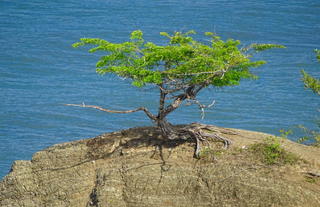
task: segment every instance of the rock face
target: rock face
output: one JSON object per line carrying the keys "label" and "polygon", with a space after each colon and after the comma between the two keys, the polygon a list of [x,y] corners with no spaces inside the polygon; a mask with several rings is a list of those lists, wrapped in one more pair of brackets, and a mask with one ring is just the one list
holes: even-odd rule
{"label": "rock face", "polygon": [[175,207],[198,206],[320,206],[320,182],[317,177],[311,180],[306,178],[305,172],[320,172],[320,149],[301,145],[285,140],[283,144],[285,148],[297,154],[303,159],[309,161],[293,165],[275,166],[267,166],[254,159],[245,148],[250,144],[257,142],[270,135],[260,133],[241,130],[212,127],[212,133],[218,133],[232,140],[234,144],[229,150],[223,151],[218,143],[213,141],[209,143],[216,153],[212,156],[205,156],[199,160],[193,158],[194,142],[164,142],[155,127],[144,127],[125,130],[106,134],[90,139],[55,145],[42,151],[35,153],[31,161],[15,161],[12,167],[12,171],[0,182],[0,206],[35,207],[49,206],[100,207],[141,207],[164,206]]}

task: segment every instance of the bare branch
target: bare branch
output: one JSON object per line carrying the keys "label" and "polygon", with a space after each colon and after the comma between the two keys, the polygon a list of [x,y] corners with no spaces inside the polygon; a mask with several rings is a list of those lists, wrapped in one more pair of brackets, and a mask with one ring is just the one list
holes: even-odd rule
{"label": "bare branch", "polygon": [[185,88],[187,87],[184,85],[183,86],[177,87],[173,89],[167,89],[160,86],[159,87],[160,90],[164,93],[168,94],[176,92]]}
{"label": "bare branch", "polygon": [[204,119],[205,117],[205,108],[209,108],[213,106],[215,104],[215,100],[213,100],[211,104],[207,105],[201,104],[201,102],[199,100],[195,99],[191,99],[187,100],[190,101],[186,104],[190,105],[192,104],[196,104],[198,105],[200,110],[201,110],[201,119]]}
{"label": "bare branch", "polygon": [[229,67],[228,65],[225,69],[214,71],[208,71],[200,72],[190,73],[178,74],[174,74],[174,76],[193,76],[205,74],[217,75],[224,74],[229,68]]}
{"label": "bare branch", "polygon": [[144,111],[149,118],[155,121],[158,119],[149,111],[149,110],[144,107],[140,107],[136,109],[132,110],[121,111],[115,110],[111,110],[103,108],[99,106],[91,105],[85,105],[84,103],[82,104],[65,104],[63,105],[70,106],[74,106],[88,108],[94,108],[103,111],[111,113],[132,113],[140,111]]}
{"label": "bare branch", "polygon": [[184,92],[183,94],[178,95],[173,102],[164,109],[162,113],[163,114],[163,118],[164,117],[171,112],[178,108],[183,101],[187,98],[187,96]]}

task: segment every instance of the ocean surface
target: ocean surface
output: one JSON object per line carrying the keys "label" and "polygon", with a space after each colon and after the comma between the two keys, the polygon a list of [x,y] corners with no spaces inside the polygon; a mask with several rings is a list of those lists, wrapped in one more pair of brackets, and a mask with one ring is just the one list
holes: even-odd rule
{"label": "ocean surface", "polygon": [[[196,106],[185,107],[178,110],[169,117],[171,122],[176,123],[202,122],[221,126],[238,128],[278,134],[280,129],[288,129],[299,123],[316,130],[314,120],[319,116],[320,98],[303,88],[299,70],[304,69],[316,77],[320,77],[320,65],[316,61],[313,50],[320,47],[320,0],[307,0],[303,1],[293,0],[284,1],[244,0],[237,1],[231,0],[151,0],[84,0],[80,1],[70,0],[45,1],[41,0],[0,0],[0,179],[8,173],[14,160],[30,160],[33,153],[54,144],[92,137],[103,133],[127,128],[152,124],[142,112],[130,114],[110,114],[92,109],[63,106],[66,103],[99,105],[106,108],[122,110],[145,106],[153,111],[157,109],[157,91],[152,88],[138,89],[133,87],[127,82],[112,76],[98,76],[95,72],[95,64],[100,54],[88,54],[85,48],[75,49],[70,45],[83,37],[96,37],[115,42],[127,41],[131,31],[138,29],[143,31],[146,40],[162,44],[165,39],[158,34],[163,31],[169,32],[195,30],[199,33],[196,38],[205,38],[200,34],[207,31],[215,32],[224,39],[232,38],[241,40],[243,45],[254,43],[269,43],[284,44],[288,49],[275,49],[263,53],[255,58],[269,61],[265,66],[255,69],[255,74],[259,76],[259,80],[244,80],[240,86],[208,89],[202,92],[199,99],[204,103],[210,103],[213,99],[217,102],[206,114],[205,119],[201,121],[201,115]],[[289,137],[294,140],[298,137],[299,133]]]}

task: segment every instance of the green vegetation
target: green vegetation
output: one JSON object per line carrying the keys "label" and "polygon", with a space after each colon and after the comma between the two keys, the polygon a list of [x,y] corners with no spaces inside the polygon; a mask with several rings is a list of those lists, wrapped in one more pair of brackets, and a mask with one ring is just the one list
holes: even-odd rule
{"label": "green vegetation", "polygon": [[[308,74],[308,73],[303,70],[301,70],[301,72],[303,76],[302,80],[303,80],[305,87],[310,89],[315,93],[319,95],[320,95],[320,81],[319,79],[312,76]],[[320,62],[320,50],[316,49],[313,51],[315,51],[317,60]]]}
{"label": "green vegetation", "polygon": [[310,75],[303,70],[301,72],[303,76],[303,81],[305,85],[306,88],[310,88],[313,92],[319,95],[320,95],[320,80]]}
{"label": "green vegetation", "polygon": [[[305,127],[301,125],[299,125],[299,128],[302,129],[305,135],[298,140],[299,143],[304,143],[307,141],[313,141],[313,143],[312,145],[320,147],[320,134],[319,129],[318,131],[310,130]],[[315,94],[320,95],[320,80],[310,75],[303,70],[301,70],[301,72],[303,76],[302,80],[303,80],[305,87],[311,89]],[[315,48],[316,57],[319,62],[320,62],[320,50],[316,49]],[[318,129],[320,128],[320,121],[318,121],[317,126],[318,124]]]}
{"label": "green vegetation", "polygon": [[[199,92],[206,88],[211,86],[216,87],[231,86],[238,85],[241,79],[248,78],[257,78],[251,71],[251,69],[267,63],[263,60],[255,61],[251,61],[251,57],[258,52],[273,48],[285,48],[281,45],[269,44],[252,44],[247,47],[239,49],[240,41],[231,39],[224,41],[214,33],[206,32],[205,34],[207,41],[197,41],[191,36],[195,34],[194,30],[186,33],[176,32],[171,35],[165,32],[161,32],[160,35],[168,39],[167,45],[159,45],[144,40],[142,31],[136,30],[131,33],[130,40],[122,43],[114,43],[98,38],[83,38],[72,46],[77,47],[88,45],[95,45],[88,51],[91,53],[99,51],[105,53],[96,64],[96,72],[102,75],[107,74],[113,74],[131,82],[133,86],[140,88],[149,85],[153,85],[158,89],[159,95],[159,105],[157,114],[153,114],[146,107],[141,107],[134,110],[122,111],[114,111],[91,105],[84,105],[68,104],[78,106],[95,108],[103,111],[117,113],[128,113],[142,111],[160,128],[163,136],[168,139],[173,139],[190,137],[195,138],[198,142],[205,140],[205,133],[199,133],[199,129],[189,128],[186,127],[178,130],[167,121],[166,116],[178,108],[185,102],[198,105],[202,112],[209,106],[200,103],[197,99]],[[229,143],[227,139],[223,142]]]}
{"label": "green vegetation", "polygon": [[209,147],[203,147],[200,152],[198,158],[205,161],[214,161],[216,158],[217,157],[223,154],[225,152],[222,150],[215,150]]}
{"label": "green vegetation", "polygon": [[294,154],[285,150],[281,147],[280,138],[274,137],[268,137],[261,143],[257,143],[250,146],[249,149],[259,160],[268,165],[272,165],[276,164],[278,165],[289,164],[293,164],[297,162],[298,161],[298,157]]}
{"label": "green vegetation", "polygon": [[283,138],[288,138],[288,135],[292,134],[294,132],[291,130],[287,130],[281,129],[280,131],[279,129],[280,135],[280,137]]}
{"label": "green vegetation", "polygon": [[[301,125],[299,125],[298,128],[302,130],[305,135],[302,137],[298,139],[298,143],[304,143],[308,141],[312,141],[312,146],[320,147],[320,133],[319,131],[311,130]],[[318,128],[320,128],[320,123],[318,123]]]}
{"label": "green vegetation", "polygon": [[307,182],[312,183],[316,183],[316,178],[307,176],[305,178],[306,183]]}

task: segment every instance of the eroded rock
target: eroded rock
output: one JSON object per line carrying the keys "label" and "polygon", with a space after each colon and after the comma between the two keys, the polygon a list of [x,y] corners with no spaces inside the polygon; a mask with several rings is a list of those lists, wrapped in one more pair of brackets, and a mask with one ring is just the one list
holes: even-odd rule
{"label": "eroded rock", "polygon": [[[275,166],[266,166],[252,158],[246,151],[246,146],[259,141],[269,135],[261,133],[241,130],[220,128],[214,127],[215,131],[232,140],[233,144],[229,150],[223,151],[215,156],[198,160],[193,158],[194,142],[164,142],[155,127],[142,127],[105,134],[95,138],[55,145],[42,151],[35,153],[31,161],[17,161],[12,165],[12,170],[0,183],[0,206],[10,207],[55,206],[119,207],[168,206],[172,207],[201,206],[320,206],[320,181],[308,182],[305,176],[305,172],[320,172],[320,149],[301,145],[285,140],[283,144],[285,148],[297,154],[304,160],[295,165]],[[220,150],[220,145],[215,142],[209,142],[210,146],[215,150]]]}

